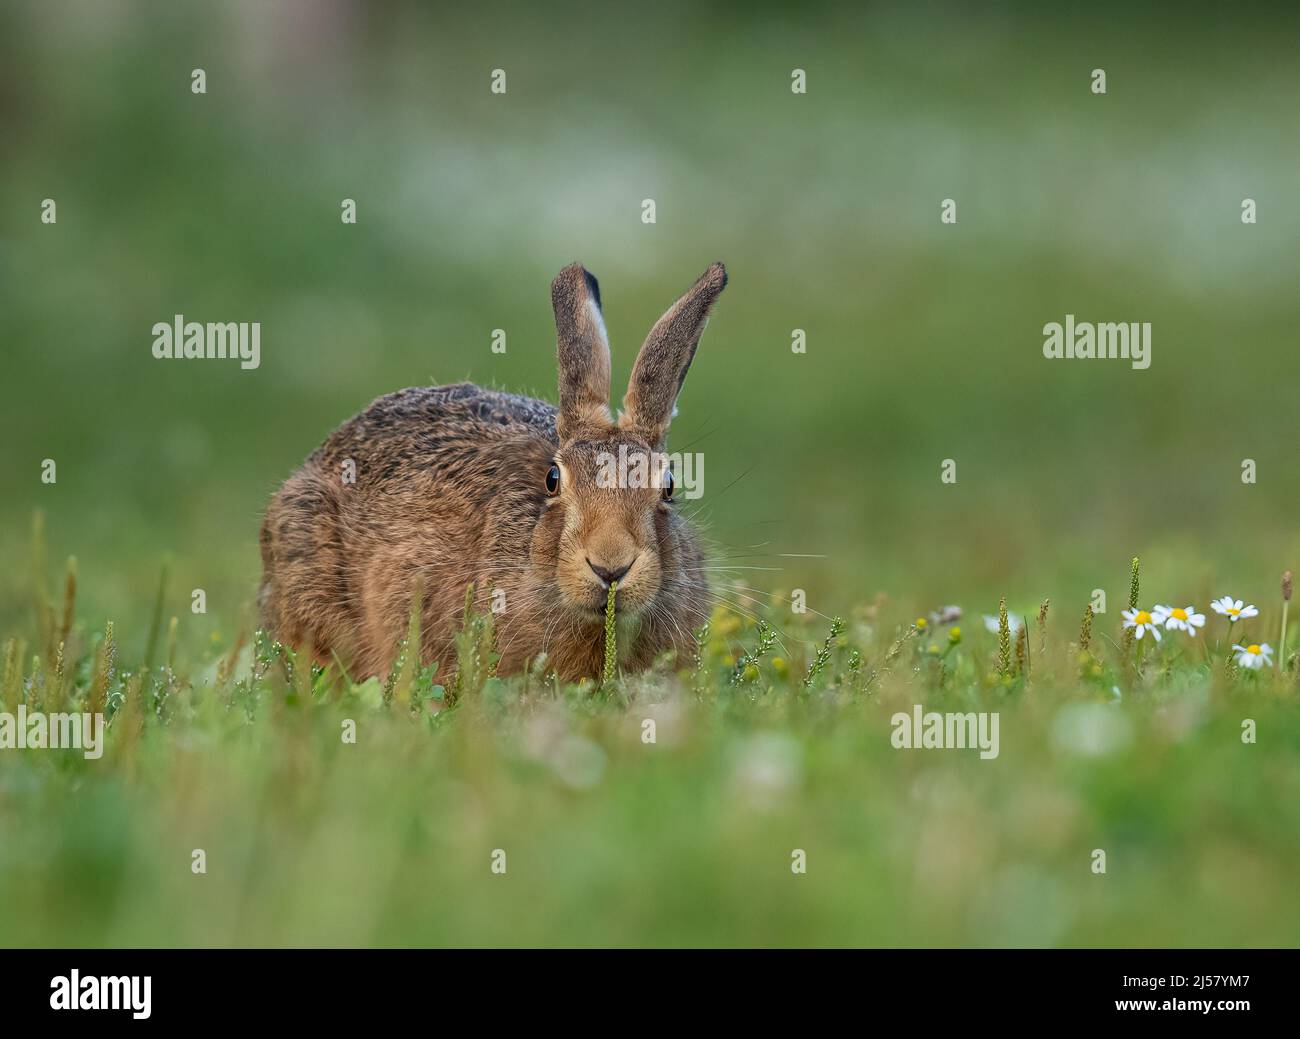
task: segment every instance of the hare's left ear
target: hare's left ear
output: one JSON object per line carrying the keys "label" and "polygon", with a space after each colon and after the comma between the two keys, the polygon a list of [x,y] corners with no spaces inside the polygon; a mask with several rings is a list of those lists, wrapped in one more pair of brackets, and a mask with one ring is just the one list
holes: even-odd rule
{"label": "hare's left ear", "polygon": [[595,277],[578,263],[563,269],[552,282],[552,298],[557,334],[557,350],[560,404],[557,419],[557,433],[561,440],[566,440],[588,427],[607,428],[612,424],[609,411],[610,389],[610,351],[600,306],[599,286]]}
{"label": "hare's left ear", "polygon": [[727,283],[725,266],[715,262],[697,281],[658,321],[647,336],[634,365],[619,422],[620,427],[638,432],[655,448],[662,445],[680,389],[695,353],[711,307]]}

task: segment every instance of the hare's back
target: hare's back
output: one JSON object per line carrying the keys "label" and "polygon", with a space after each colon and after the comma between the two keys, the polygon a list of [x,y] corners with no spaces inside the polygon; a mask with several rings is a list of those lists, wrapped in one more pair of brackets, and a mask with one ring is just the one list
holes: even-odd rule
{"label": "hare's back", "polygon": [[408,388],[377,398],[369,407],[337,429],[309,460],[319,463],[332,463],[344,457],[365,457],[368,461],[393,464],[448,452],[456,453],[520,437],[530,440],[542,439],[556,443],[556,408],[533,398],[480,388],[467,382],[453,385]]}

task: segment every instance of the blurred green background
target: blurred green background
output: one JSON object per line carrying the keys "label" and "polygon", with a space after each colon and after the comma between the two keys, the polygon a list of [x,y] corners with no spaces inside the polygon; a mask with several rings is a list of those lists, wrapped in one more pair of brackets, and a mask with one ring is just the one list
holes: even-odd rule
{"label": "blurred green background", "polygon": [[[174,552],[176,587],[208,589],[210,618],[184,618],[192,638],[249,602],[260,569],[255,536],[266,498],[333,427],[384,391],[463,378],[554,398],[554,340],[547,285],[558,267],[578,257],[601,278],[619,393],[647,327],[712,259],[727,261],[732,278],[687,381],[671,445],[705,453],[703,518],[720,550],[772,568],[768,587],[804,587],[824,613],[882,592],[923,607],[950,600],[991,611],[997,597],[1081,601],[1094,586],[1122,590],[1127,557],[1142,553],[1152,589],[1209,594],[1211,573],[1260,596],[1297,552],[1295,407],[1300,141],[1293,20],[1210,13],[1187,21],[1110,12],[1048,17],[1029,6],[971,15],[954,5],[852,11],[829,5],[576,5],[546,14],[523,4],[451,7],[347,2],[142,4],[56,1],[5,5],[0,16],[0,340],[4,345],[0,541],[7,574],[21,568],[33,508],[46,510],[51,554],[80,556],[84,605],[125,625],[147,616],[161,554]],[[262,366],[154,360],[150,326],[179,312],[194,320],[262,322]],[[1041,327],[1070,311],[1081,319],[1152,322],[1153,366],[1043,359]],[[0,591],[4,622],[27,601],[8,580]],[[1108,94],[1089,91],[1091,68],[1107,69]],[[40,483],[41,459],[58,461],[58,485]],[[58,225],[40,223],[41,199],[57,200]],[[958,224],[940,224],[941,199],[957,200]],[[1239,222],[1244,197],[1258,201],[1258,225]],[[1244,457],[1258,461],[1258,485],[1239,482]],[[958,461],[957,485],[939,483],[943,458]],[[340,223],[341,199],[357,200],[358,224]],[[808,354],[790,352],[791,329],[807,330]],[[807,69],[808,94],[790,93],[794,67]],[[488,91],[493,68],[507,71],[507,95]],[[657,200],[657,224],[641,223],[641,199]],[[490,352],[492,329],[507,330],[507,354]],[[206,70],[207,95],[190,92],[193,68]]]}

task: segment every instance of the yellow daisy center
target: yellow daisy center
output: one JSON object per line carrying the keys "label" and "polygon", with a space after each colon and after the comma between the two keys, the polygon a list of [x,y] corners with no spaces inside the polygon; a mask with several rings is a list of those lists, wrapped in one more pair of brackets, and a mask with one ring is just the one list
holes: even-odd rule
{"label": "yellow daisy center", "polygon": [[1171,611],[1171,615],[1175,618],[1182,621],[1188,621],[1188,615],[1187,611],[1181,608],[1175,608]]}
{"label": "yellow daisy center", "polygon": [[1235,616],[1240,614],[1240,609],[1233,607],[1227,607],[1226,611],[1228,615]]}
{"label": "yellow daisy center", "polygon": [[1251,644],[1246,649],[1247,653],[1258,655],[1261,653],[1261,649],[1259,645],[1255,644]]}
{"label": "yellow daisy center", "polygon": [[1138,625],[1145,625],[1151,623],[1151,617],[1148,611],[1139,610],[1134,617],[1134,623]]}

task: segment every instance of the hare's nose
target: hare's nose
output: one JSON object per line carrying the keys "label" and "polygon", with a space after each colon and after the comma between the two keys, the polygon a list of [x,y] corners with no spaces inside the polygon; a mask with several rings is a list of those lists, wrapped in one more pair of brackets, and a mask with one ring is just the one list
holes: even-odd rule
{"label": "hare's nose", "polygon": [[634,559],[619,567],[609,568],[597,565],[588,558],[587,561],[590,568],[607,587],[614,582],[623,578],[630,569]]}

